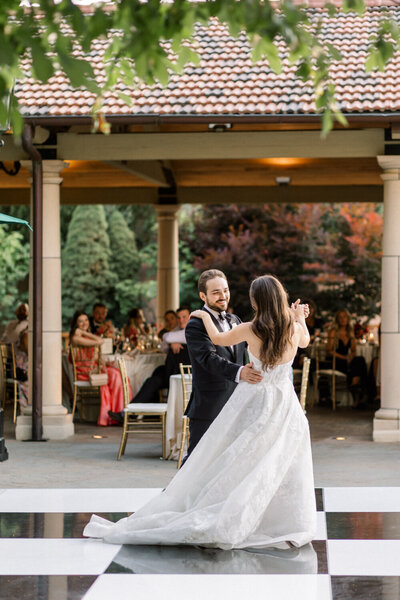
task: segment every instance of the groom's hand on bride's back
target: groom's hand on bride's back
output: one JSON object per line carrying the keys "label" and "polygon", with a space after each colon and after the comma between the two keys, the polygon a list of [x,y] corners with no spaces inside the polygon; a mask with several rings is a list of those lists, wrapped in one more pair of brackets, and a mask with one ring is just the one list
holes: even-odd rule
{"label": "groom's hand on bride's back", "polygon": [[261,382],[262,378],[262,377],[261,373],[253,368],[253,363],[249,363],[242,368],[240,374],[240,379],[249,383],[254,384]]}

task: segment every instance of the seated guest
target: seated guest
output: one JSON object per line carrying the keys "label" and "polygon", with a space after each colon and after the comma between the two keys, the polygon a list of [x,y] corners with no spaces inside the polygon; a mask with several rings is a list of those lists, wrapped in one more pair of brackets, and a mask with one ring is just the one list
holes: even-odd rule
{"label": "seated guest", "polygon": [[176,374],[179,373],[179,363],[189,364],[189,356],[187,350],[185,332],[185,328],[190,316],[191,309],[187,306],[184,305],[177,309],[177,313],[178,327],[171,331],[164,334],[162,341],[168,345],[168,352],[172,352],[174,354],[177,361],[177,365]]}
{"label": "seated guest", "polygon": [[308,318],[307,316],[305,320],[310,336],[311,343],[314,339],[320,332],[323,328],[324,323],[322,319],[316,315],[316,307],[315,303],[311,300],[307,299],[303,301],[304,304],[308,304],[309,308],[309,313]]}
{"label": "seated guest", "polygon": [[[10,321],[2,337],[2,342],[14,345],[16,368],[16,376],[18,380],[19,396],[19,401],[20,407],[26,406],[28,402],[28,324],[29,308],[26,303],[22,303],[17,307],[16,312],[17,319]],[[13,376],[10,372],[9,377]]]}
{"label": "seated guest", "polygon": [[[105,342],[102,338],[90,332],[90,327],[88,315],[81,311],[76,311],[72,320],[70,334],[70,345],[78,348],[75,357],[76,370],[77,380],[89,381],[89,374],[98,367],[99,361],[99,355],[98,348]],[[108,378],[108,384],[100,386],[101,405],[97,424],[101,426],[113,425],[113,421],[108,414],[110,410],[117,412],[123,411],[124,405],[122,382],[119,369],[108,365],[101,365],[102,372],[107,372]]]}
{"label": "seated guest", "polygon": [[179,329],[178,324],[178,318],[176,312],[172,310],[167,310],[164,315],[164,326],[158,333],[158,337],[161,341],[162,340],[164,334],[175,329]]}
{"label": "seated guest", "polygon": [[29,309],[27,303],[22,303],[17,307],[16,312],[17,319],[15,319],[9,322],[2,336],[1,341],[5,343],[11,344],[15,344],[19,340],[21,333],[25,332],[28,328],[28,321]]}
{"label": "seated guest", "polygon": [[121,331],[122,336],[129,341],[132,346],[136,346],[138,337],[145,334],[149,333],[149,328],[145,321],[143,310],[140,308],[133,308],[128,314],[128,323],[124,325]]}
{"label": "seated guest", "polygon": [[353,404],[354,408],[366,408],[363,398],[366,390],[367,372],[366,364],[364,358],[360,356],[356,356],[356,342],[349,312],[345,309],[341,309],[336,313],[333,326],[328,332],[327,355],[332,357],[335,353],[336,361],[336,370],[340,371],[347,374],[347,383],[353,397]]}
{"label": "seated guest", "polygon": [[89,320],[90,324],[90,329],[93,334],[104,337],[113,338],[114,334],[114,327],[111,320],[106,320],[107,316],[108,310],[106,305],[102,303],[97,303],[93,306],[92,315]]}
{"label": "seated guest", "polygon": [[[156,368],[152,374],[143,384],[138,393],[133,400],[133,402],[142,403],[150,403],[159,402],[159,394],[160,390],[169,388],[169,379],[171,375],[179,374],[179,363],[190,364],[189,354],[188,354],[184,332],[186,325],[189,320],[191,310],[189,307],[183,306],[177,309],[180,330],[168,332],[164,337],[164,339],[167,334],[170,341],[170,347],[167,355],[165,364]],[[111,410],[108,415],[114,420],[121,422],[123,421],[123,412],[117,413]]]}

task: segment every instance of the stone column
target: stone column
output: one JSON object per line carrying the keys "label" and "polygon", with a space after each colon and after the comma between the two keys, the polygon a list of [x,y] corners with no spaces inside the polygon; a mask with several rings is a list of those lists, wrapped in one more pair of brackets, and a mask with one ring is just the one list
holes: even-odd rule
{"label": "stone column", "polygon": [[[60,185],[62,181],[59,173],[69,165],[59,160],[43,160],[43,167],[43,326],[43,375],[42,390],[43,438],[48,439],[63,439],[74,434],[72,416],[62,404],[62,365],[61,276],[60,217]],[[32,410],[29,404],[23,415],[18,417],[16,427],[16,440],[31,439],[31,420]],[[31,170],[31,161],[22,161],[23,166]],[[30,373],[33,366],[30,361]]]}
{"label": "stone column", "polygon": [[373,424],[373,439],[377,442],[400,442],[400,296],[400,156],[378,156],[378,163],[384,170],[382,177],[384,184],[384,220],[382,264],[382,314],[380,359],[381,377],[381,408],[376,412]]}
{"label": "stone column", "polygon": [[179,305],[179,260],[178,237],[178,225],[177,214],[179,209],[179,205],[156,205],[158,225],[158,256],[157,279],[158,292],[157,301],[157,321],[160,326],[163,322],[164,312],[169,309],[176,310]]}

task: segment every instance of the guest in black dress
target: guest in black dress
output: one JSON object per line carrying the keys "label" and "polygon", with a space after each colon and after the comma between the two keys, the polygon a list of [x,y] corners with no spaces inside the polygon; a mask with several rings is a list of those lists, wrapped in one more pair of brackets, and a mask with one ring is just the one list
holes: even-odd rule
{"label": "guest in black dress", "polygon": [[327,355],[333,357],[335,353],[336,361],[336,370],[340,371],[347,374],[347,383],[353,397],[353,408],[366,408],[366,404],[363,401],[366,390],[367,374],[367,369],[365,359],[360,356],[356,356],[356,340],[351,322],[351,316],[347,310],[341,309],[336,313],[333,327],[328,331],[328,338]]}

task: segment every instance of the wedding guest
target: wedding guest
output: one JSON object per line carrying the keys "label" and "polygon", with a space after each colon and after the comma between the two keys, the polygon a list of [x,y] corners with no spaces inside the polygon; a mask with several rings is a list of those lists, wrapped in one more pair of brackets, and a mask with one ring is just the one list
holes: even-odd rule
{"label": "wedding guest", "polygon": [[21,333],[28,329],[28,322],[29,308],[26,303],[22,303],[17,307],[16,312],[17,319],[15,319],[9,322],[2,336],[1,341],[5,343],[13,344],[17,342],[20,337]]}
{"label": "wedding guest", "polygon": [[[189,354],[188,354],[185,335],[184,331],[190,317],[190,308],[186,306],[182,306],[176,310],[179,322],[179,330],[170,331],[164,335],[164,340],[167,335],[170,342],[170,347],[167,355],[165,364],[160,366],[155,369],[150,377],[146,379],[133,401],[139,403],[154,403],[159,402],[159,392],[163,389],[169,389],[169,379],[171,375],[180,373],[179,363],[190,364]],[[111,409],[108,414],[114,420],[122,423],[123,419],[123,412],[117,413]]]}
{"label": "wedding guest", "polygon": [[20,407],[25,407],[28,402],[28,390],[29,386],[28,381],[28,324],[29,308],[26,303],[22,303],[17,307],[16,312],[17,319],[11,321],[7,326],[2,338],[3,343],[13,344],[14,348],[16,365],[16,375],[18,380],[19,396],[19,401]]}
{"label": "wedding guest", "polygon": [[380,383],[380,355],[379,350],[381,342],[381,325],[379,325],[378,332],[378,341],[379,345],[375,348],[375,352],[373,357],[368,371],[367,390],[368,399],[369,403],[375,407],[379,407],[380,403],[380,396],[381,392]]}
{"label": "wedding guest", "polygon": [[[90,322],[87,314],[81,311],[76,311],[72,319],[70,333],[70,346],[78,347],[75,356],[76,370],[77,380],[89,381],[89,374],[98,367],[99,361],[99,347],[105,342],[102,338],[90,332]],[[101,398],[100,411],[97,423],[100,426],[104,426],[111,425],[115,423],[109,416],[108,412],[111,410],[117,412],[123,411],[124,405],[123,390],[121,377],[119,369],[109,365],[101,365],[102,372],[107,372],[108,378],[108,384],[100,386],[100,394]],[[133,395],[130,389],[131,397]]]}
{"label": "wedding guest", "polygon": [[[171,331],[164,334],[162,343],[167,345],[166,351],[171,350],[173,354],[179,354],[183,350],[182,360],[178,361],[184,364],[188,364],[188,355],[186,355],[186,342],[185,329],[186,325],[189,320],[189,316],[191,311],[190,307],[186,305],[183,305],[176,310],[178,323],[178,327]],[[185,362],[186,358],[187,362]]]}
{"label": "wedding guest", "polygon": [[121,330],[121,334],[124,338],[129,340],[129,341],[132,346],[136,346],[139,335],[145,335],[149,333],[149,327],[146,323],[142,308],[133,308],[128,314],[128,321]]}
{"label": "wedding guest", "polygon": [[353,408],[367,408],[363,399],[366,391],[367,373],[366,363],[364,358],[360,356],[356,356],[356,341],[349,311],[342,309],[336,313],[333,326],[328,332],[327,355],[331,357],[336,356],[336,370],[340,371],[347,374],[347,383],[353,397]]}
{"label": "wedding guest", "polygon": [[306,319],[306,323],[310,336],[311,343],[317,334],[318,335],[323,328],[324,323],[322,318],[317,316],[317,312],[316,305],[314,301],[310,299],[306,299],[301,302],[308,305],[310,313]]}
{"label": "wedding guest", "polygon": [[173,310],[167,310],[164,315],[164,327],[158,332],[158,336],[161,341],[165,333],[172,331],[175,329],[179,329],[178,322],[178,318],[176,312]]}
{"label": "wedding guest", "polygon": [[92,315],[89,320],[90,324],[90,329],[92,333],[98,336],[113,338],[115,330],[111,320],[110,319],[106,320],[107,319],[108,309],[106,305],[102,303],[97,303],[93,305]]}

